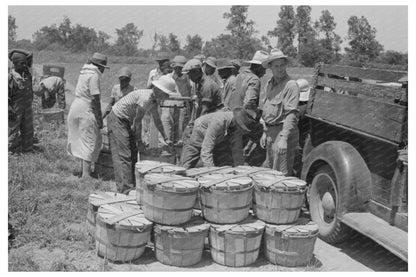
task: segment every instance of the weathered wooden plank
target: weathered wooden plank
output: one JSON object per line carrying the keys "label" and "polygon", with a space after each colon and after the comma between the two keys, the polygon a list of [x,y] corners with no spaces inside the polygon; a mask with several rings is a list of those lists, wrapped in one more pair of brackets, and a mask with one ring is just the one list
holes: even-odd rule
{"label": "weathered wooden plank", "polygon": [[371,84],[360,82],[354,82],[350,81],[319,76],[317,81],[317,85],[322,86],[339,89],[339,90],[348,91],[349,94],[354,95],[358,94],[363,95],[370,97],[381,98],[378,100],[390,103],[394,103],[394,99],[401,99],[401,95],[406,92],[404,88],[398,87],[390,87],[377,84]]}
{"label": "weathered wooden plank", "polygon": [[397,105],[374,101],[370,99],[360,98],[353,96],[338,94],[315,89],[315,93],[312,106],[311,115],[332,122],[383,138],[396,142],[401,142],[402,136],[402,126],[404,122],[406,111],[405,107]]}
{"label": "weathered wooden plank", "polygon": [[409,74],[405,71],[383,70],[379,69],[361,68],[346,66],[333,65],[323,64],[320,68],[320,73],[331,74],[337,75],[345,77],[346,76],[359,78],[364,79],[369,79],[382,81],[387,82],[397,82],[401,78]]}

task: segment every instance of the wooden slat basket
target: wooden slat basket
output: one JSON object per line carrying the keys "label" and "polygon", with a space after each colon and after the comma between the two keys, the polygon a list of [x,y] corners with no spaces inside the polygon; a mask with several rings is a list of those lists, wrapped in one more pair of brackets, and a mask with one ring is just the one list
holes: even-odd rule
{"label": "wooden slat basket", "polygon": [[199,183],[191,178],[177,175],[166,175],[151,173],[144,177],[144,187],[142,199],[143,208],[146,218],[156,223],[164,225],[178,225],[183,224],[190,220],[191,218],[197,195]]}
{"label": "wooden slat basket", "polygon": [[261,176],[273,178],[285,175],[282,172],[268,168],[261,167],[247,166],[238,166],[234,168],[234,170],[235,174],[242,175],[240,174],[246,175],[250,177],[252,177],[255,175],[260,174]]}
{"label": "wooden slat basket", "polygon": [[152,227],[152,223],[144,217],[143,211],[140,209],[134,209],[124,204],[119,204],[117,205],[104,205],[99,208],[96,219],[96,230],[95,234],[97,254],[112,261],[121,262],[130,262],[137,259],[143,254],[146,245],[150,238]]}
{"label": "wooden slat basket", "polygon": [[253,210],[256,217],[269,223],[278,224],[286,224],[294,222],[299,218],[300,211],[305,199],[306,186],[306,182],[295,177],[276,176],[273,178],[269,176],[263,176],[260,172],[252,176],[254,185],[254,189]]}
{"label": "wooden slat basket", "polygon": [[251,178],[243,176],[228,174],[213,174],[204,176],[198,179],[200,186],[200,199],[203,215],[209,222],[225,224],[237,223],[247,218],[252,201],[252,197],[253,187]]}
{"label": "wooden slat basket", "polygon": [[157,260],[164,264],[174,266],[191,266],[198,263],[201,259],[204,246],[205,237],[207,237],[210,225],[208,224],[200,217],[195,216],[188,222],[179,226],[166,226],[157,224],[154,226],[155,242],[155,253]]}
{"label": "wooden slat basket", "polygon": [[88,202],[89,202],[87,212],[87,221],[86,219],[87,229],[89,234],[94,237],[95,236],[96,216],[98,210],[100,206],[104,205],[108,205],[120,203],[127,203],[133,207],[140,209],[136,202],[134,196],[127,196],[124,194],[119,193],[111,192],[96,191],[96,192],[90,194]]}
{"label": "wooden slat basket", "polygon": [[284,266],[291,267],[304,266],[308,265],[313,257],[314,248],[319,231],[317,225],[305,218],[301,218],[296,224],[288,225],[276,225],[266,224],[265,232],[263,241],[264,253],[268,261],[274,264]]}
{"label": "wooden slat basket", "polygon": [[211,255],[214,261],[222,265],[233,267],[238,267],[247,266],[253,263],[257,260],[264,230],[265,228],[265,223],[253,217],[249,217],[241,223],[229,225],[216,225],[212,224],[210,228],[209,238],[211,251]]}
{"label": "wooden slat basket", "polygon": [[137,203],[142,204],[143,191],[144,181],[144,176],[149,173],[156,173],[170,175],[185,175],[187,169],[168,163],[150,160],[143,160],[137,162],[135,166],[136,189]]}

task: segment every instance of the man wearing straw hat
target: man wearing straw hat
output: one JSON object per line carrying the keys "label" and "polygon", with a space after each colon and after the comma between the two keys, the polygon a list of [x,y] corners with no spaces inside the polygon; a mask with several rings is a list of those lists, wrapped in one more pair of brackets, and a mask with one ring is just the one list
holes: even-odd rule
{"label": "man wearing straw hat", "polygon": [[282,172],[291,177],[295,155],[299,139],[298,121],[299,115],[298,107],[299,97],[299,88],[295,80],[291,80],[286,69],[288,62],[288,58],[280,49],[272,49],[270,55],[262,64],[265,68],[269,68],[272,72],[273,76],[268,82],[266,87],[262,118],[264,122],[265,134],[263,134],[261,141],[261,145],[267,149],[267,156],[266,163],[272,168]]}
{"label": "man wearing straw hat", "polygon": [[261,85],[260,79],[265,73],[265,69],[262,65],[262,63],[268,56],[267,52],[260,50],[255,52],[252,60],[246,62],[250,64],[250,67],[242,70],[237,76],[235,82],[235,89],[233,93],[227,95],[224,99],[224,105],[225,109],[232,110],[237,107],[243,107],[255,110],[258,108],[259,102],[260,89]]}
{"label": "man wearing straw hat", "polygon": [[17,49],[12,49],[9,54],[9,59],[13,64],[14,68],[10,72],[8,78],[8,139],[9,151],[19,151],[28,152],[33,150],[33,140],[34,136],[33,119],[33,111],[32,107],[33,97],[32,76],[29,69],[32,65],[33,59],[33,54],[25,50]]}
{"label": "man wearing straw hat", "polygon": [[141,130],[142,120],[146,111],[151,114],[157,128],[161,134],[166,144],[172,145],[172,143],[166,135],[158,112],[158,101],[169,98],[170,95],[177,95],[175,81],[169,76],[165,75],[152,82],[152,89],[135,90],[119,100],[112,108],[107,120],[114,171],[117,190],[122,193],[126,193],[134,188],[135,184],[134,171],[135,164],[137,161],[137,153],[138,149],[143,149]]}
{"label": "man wearing straw hat", "polygon": [[235,166],[244,164],[243,149],[243,143],[242,138],[243,134],[249,133],[258,122],[256,119],[256,112],[246,109],[238,108],[233,111],[210,113],[202,116],[195,120],[195,124],[189,141],[184,146],[181,156],[181,165],[187,169],[195,167],[200,158],[204,166],[222,166],[226,165]]}

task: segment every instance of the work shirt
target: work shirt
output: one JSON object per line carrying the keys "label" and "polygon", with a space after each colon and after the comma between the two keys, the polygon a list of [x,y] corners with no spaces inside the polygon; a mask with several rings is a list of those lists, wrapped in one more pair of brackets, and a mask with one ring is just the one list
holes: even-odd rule
{"label": "work shirt", "polygon": [[199,83],[195,85],[195,94],[197,97],[197,108],[195,118],[197,118],[202,115],[202,103],[208,106],[206,113],[210,113],[215,111],[222,106],[221,97],[220,87],[210,78],[204,75],[203,75]]}
{"label": "work shirt", "polygon": [[238,107],[242,107],[254,110],[258,108],[259,103],[260,89],[261,85],[260,78],[256,75],[248,68],[244,68],[237,76],[235,82],[235,88],[229,96],[227,96],[226,105],[231,109]]}
{"label": "work shirt", "polygon": [[225,109],[227,110],[231,110],[236,107],[232,107],[230,104],[230,103],[232,99],[231,97],[234,95],[235,90],[235,86],[236,76],[232,75],[225,81],[225,83],[222,92],[222,101]]}
{"label": "work shirt", "polygon": [[149,73],[149,75],[147,83],[147,88],[150,88],[152,81],[158,80],[163,74],[159,67],[158,67],[154,69],[152,69]]}
{"label": "work shirt", "polygon": [[202,116],[195,121],[194,128],[189,143],[194,146],[202,148],[200,156],[204,166],[214,166],[213,157],[213,151],[216,145],[224,143],[229,143],[234,166],[242,165],[244,163],[242,133],[234,125],[233,120],[234,116],[232,112],[219,112],[207,114]]}
{"label": "work shirt", "polygon": [[57,99],[60,108],[65,109],[66,104],[65,101],[65,87],[64,89],[65,84],[64,80],[62,78],[55,76],[50,76],[40,81],[39,85],[43,84],[46,90],[47,98],[45,94],[42,94],[42,107],[45,108],[49,108],[53,107]]}
{"label": "work shirt", "polygon": [[144,116],[145,113],[153,109],[157,109],[158,105],[153,93],[153,89],[143,89],[139,90],[132,91],[113,105],[112,110],[117,117],[119,118],[128,120],[132,125],[137,115],[139,118]]}
{"label": "work shirt", "polygon": [[275,82],[273,76],[268,82],[266,88],[266,96],[264,100],[263,111],[262,117],[266,125],[266,126],[283,124],[283,128],[280,135],[287,138],[291,130],[293,130],[298,123],[299,113],[298,107],[299,97],[299,88],[295,80],[291,80],[287,74],[282,81],[278,83]]}
{"label": "work shirt", "polygon": [[129,84],[128,86],[122,89],[120,88],[120,84],[115,84],[112,89],[111,92],[111,98],[114,98],[116,103],[117,101],[121,100],[120,99],[129,93],[135,90],[137,90],[138,89]]}

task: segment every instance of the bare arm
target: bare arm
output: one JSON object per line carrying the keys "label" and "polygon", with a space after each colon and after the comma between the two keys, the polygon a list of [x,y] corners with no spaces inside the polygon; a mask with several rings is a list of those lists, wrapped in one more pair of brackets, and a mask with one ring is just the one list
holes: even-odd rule
{"label": "bare arm", "polygon": [[106,108],[102,118],[104,118],[111,112],[112,106],[113,106],[115,102],[115,98],[111,97],[110,100],[110,101]]}
{"label": "bare arm", "polygon": [[101,111],[100,99],[100,95],[99,94],[97,95],[93,95],[93,99],[91,103],[92,105],[93,111],[99,127],[101,129],[103,126],[103,121]]}

